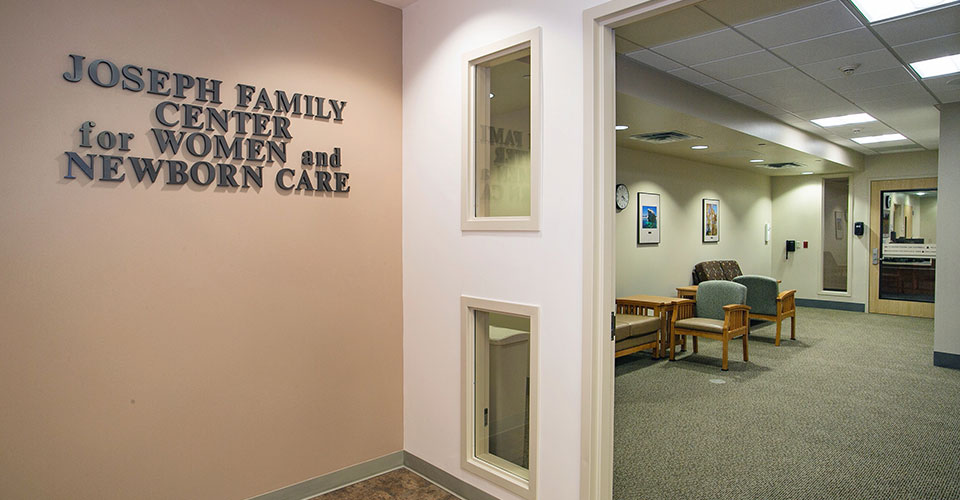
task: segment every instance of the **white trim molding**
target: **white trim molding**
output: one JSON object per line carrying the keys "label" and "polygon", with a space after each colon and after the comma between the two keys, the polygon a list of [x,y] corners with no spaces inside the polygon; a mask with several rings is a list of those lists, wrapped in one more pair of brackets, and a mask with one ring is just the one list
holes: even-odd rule
{"label": "white trim molding", "polygon": [[[461,399],[462,424],[461,429],[461,465],[463,469],[502,487],[524,498],[535,499],[537,486],[539,437],[538,431],[539,399],[538,395],[539,363],[539,306],[499,301],[461,295],[461,380],[462,384]],[[529,318],[529,397],[528,468],[524,469],[503,459],[479,449],[476,436],[483,424],[482,420],[477,418],[476,392],[484,392],[487,385],[486,377],[477,374],[477,355],[487,358],[477,347],[476,335],[478,322],[476,312],[500,313]]]}
{"label": "white trim molding", "polygon": [[[463,144],[461,210],[461,230],[498,231],[538,231],[540,227],[541,195],[542,99],[541,28],[537,27],[470,52],[464,55]],[[526,49],[530,51],[530,169],[530,210],[528,216],[477,216],[476,175],[478,147],[476,139],[477,129],[476,124],[479,111],[475,96],[477,92],[490,93],[489,82],[478,81],[477,70],[479,65],[507,57],[511,54]]]}

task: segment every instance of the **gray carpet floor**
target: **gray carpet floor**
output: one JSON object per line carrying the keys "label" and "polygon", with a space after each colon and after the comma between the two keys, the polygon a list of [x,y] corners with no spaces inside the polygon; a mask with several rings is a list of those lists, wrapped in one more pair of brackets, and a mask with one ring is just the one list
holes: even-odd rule
{"label": "gray carpet floor", "polygon": [[791,341],[786,323],[780,348],[773,345],[775,327],[770,322],[753,326],[749,344],[750,361],[744,364],[740,340],[730,344],[730,370],[720,372],[720,341],[700,340],[700,353],[692,355],[692,345],[677,361],[653,360],[645,353],[617,359],[615,389],[614,500],[666,498],[753,499],[960,499],[960,371],[932,366],[933,320],[806,308],[798,309],[797,340]]}

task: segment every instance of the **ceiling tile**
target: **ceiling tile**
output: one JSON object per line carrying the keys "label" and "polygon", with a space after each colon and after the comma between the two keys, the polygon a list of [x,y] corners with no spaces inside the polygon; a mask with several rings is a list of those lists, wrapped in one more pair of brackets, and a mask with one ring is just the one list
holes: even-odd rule
{"label": "ceiling tile", "polygon": [[689,68],[684,67],[679,69],[668,72],[671,75],[676,77],[698,85],[703,85],[711,83],[716,83],[716,81],[710,77]]}
{"label": "ceiling tile", "polygon": [[809,75],[821,81],[847,77],[839,69],[846,66],[857,66],[854,74],[859,73],[868,73],[893,68],[902,68],[900,63],[886,48],[874,51],[846,56],[801,66],[800,69]]}
{"label": "ceiling tile", "polygon": [[903,83],[916,82],[915,78],[904,67],[897,67],[868,73],[857,73],[846,77],[824,81],[824,84],[838,92],[867,89],[876,87],[880,87]]}
{"label": "ceiling tile", "polygon": [[899,99],[915,99],[930,105],[936,104],[933,98],[918,82],[909,82],[894,85],[864,89],[853,89],[840,92],[840,94],[856,104],[878,100]]}
{"label": "ceiling tile", "polygon": [[893,47],[894,51],[906,62],[909,63],[931,59],[954,54],[960,53],[960,33],[952,34]]}
{"label": "ceiling tile", "polygon": [[795,10],[778,15],[735,26],[738,30],[759,43],[767,47],[773,47],[815,38],[844,31],[863,26],[859,21],[839,0],[835,0]]}
{"label": "ceiling tile", "polygon": [[[852,104],[847,103],[839,106],[822,106],[803,111],[795,112],[799,117],[808,120],[818,119],[828,117],[838,116],[850,114],[863,113],[862,109]],[[832,126],[826,130],[833,130]]]}
{"label": "ceiling tile", "polygon": [[758,74],[790,67],[787,63],[765,50],[755,52],[694,66],[695,69],[716,79],[723,81]]}
{"label": "ceiling tile", "polygon": [[771,115],[781,114],[785,111],[776,106],[762,100],[749,94],[740,94],[729,97],[732,99],[764,113]]}
{"label": "ceiling tile", "polygon": [[821,2],[824,0],[783,0],[773,1],[741,0],[707,0],[697,3],[697,7],[705,11],[728,25],[735,25],[777,14],[787,11]]}
{"label": "ceiling tile", "polygon": [[706,89],[718,94],[729,97],[730,96],[738,95],[744,93],[740,90],[720,82],[701,85]]}
{"label": "ceiling tile", "polygon": [[912,43],[921,40],[960,32],[960,3],[949,7],[935,10],[925,13],[873,24],[873,28],[888,45],[894,46]]}
{"label": "ceiling tile", "polygon": [[615,36],[615,49],[616,53],[621,54],[625,54],[639,50],[643,48],[638,45],[620,36]]}
{"label": "ceiling tile", "polygon": [[[839,136],[849,139],[857,137],[865,137],[889,134],[900,132],[882,122],[878,121],[877,122],[849,125],[838,127],[831,127],[829,130]],[[859,132],[854,131],[859,130]]]}
{"label": "ceiling tile", "polygon": [[960,101],[960,87],[956,87],[952,89],[940,90],[934,90],[933,92],[941,102],[946,103],[950,103]]}
{"label": "ceiling tile", "polygon": [[823,89],[822,85],[818,84],[811,78],[805,75],[795,68],[788,68],[726,81],[727,84],[744,91],[750,93],[757,91],[764,91],[772,89],[792,87],[803,84],[808,85],[815,84],[818,88]]}
{"label": "ceiling tile", "polygon": [[722,29],[726,26],[695,7],[690,6],[674,10],[615,29],[616,34],[642,47],[650,47]]}
{"label": "ceiling tile", "polygon": [[684,67],[682,65],[647,49],[644,49],[626,54],[626,56],[639,62],[663,71],[668,71],[678,69]]}
{"label": "ceiling tile", "polygon": [[669,58],[689,66],[757,51],[761,48],[733,30],[728,28],[719,31],[651,48],[656,52]]}
{"label": "ceiling tile", "polygon": [[854,54],[862,53],[884,48],[874,35],[865,28],[860,28],[770,49],[775,53],[792,64],[798,66]]}
{"label": "ceiling tile", "polygon": [[937,97],[941,102],[945,103],[954,102],[960,100],[960,74],[945,75],[940,77],[924,79],[923,82]]}
{"label": "ceiling tile", "polygon": [[842,108],[850,105],[845,99],[825,89],[820,91],[807,88],[787,89],[780,88],[757,92],[753,95],[793,113],[801,113],[809,110],[822,109],[826,107]]}

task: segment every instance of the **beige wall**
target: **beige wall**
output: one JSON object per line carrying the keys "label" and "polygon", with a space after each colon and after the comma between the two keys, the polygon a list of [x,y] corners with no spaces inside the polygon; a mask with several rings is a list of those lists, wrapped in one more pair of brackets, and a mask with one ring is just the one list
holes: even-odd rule
{"label": "beige wall", "polygon": [[[866,304],[868,300],[870,253],[869,243],[870,183],[875,180],[921,177],[935,177],[937,173],[937,151],[873,155],[866,157],[864,171],[851,173],[853,216],[848,218],[848,234],[852,237],[850,289],[847,294],[823,293],[821,287],[821,261],[822,176],[816,175],[781,177],[772,178],[772,192],[774,218],[772,245],[774,275],[797,290],[800,298],[850,302]],[[798,251],[786,260],[784,254],[785,239],[798,239]],[[857,221],[864,222],[867,227],[863,237],[852,236],[852,226]],[[809,249],[801,249],[802,240],[809,240]]]}
{"label": "beige wall", "polygon": [[[736,259],[745,274],[771,275],[771,246],[764,244],[764,224],[771,221],[770,178],[748,172],[624,148],[617,148],[617,183],[627,184],[630,195],[629,206],[616,214],[616,281],[617,297],[641,293],[674,296],[676,287],[690,284],[693,265],[704,260]],[[660,193],[661,241],[659,245],[637,245],[638,192]],[[701,236],[702,198],[720,199],[720,242],[703,244]]]}
{"label": "beige wall", "polygon": [[[7,3],[1,21],[5,68],[0,77],[4,163],[0,188],[0,346],[0,498],[242,499],[402,449],[401,263],[400,244],[401,11],[370,1],[171,1],[164,4],[44,1]],[[96,129],[135,133],[131,155],[160,157],[148,135],[159,96],[64,81],[70,53],[223,80],[221,110],[234,108],[237,82],[346,100],[345,119],[341,124],[291,117],[287,167],[300,171],[300,151],[341,148],[351,187],[349,195],[325,196],[280,191],[273,183],[277,165],[265,167],[264,188],[239,191],[224,188],[137,183],[125,162],[126,181],[116,183],[64,178],[67,151],[80,151],[78,126],[87,119],[96,122]]]}

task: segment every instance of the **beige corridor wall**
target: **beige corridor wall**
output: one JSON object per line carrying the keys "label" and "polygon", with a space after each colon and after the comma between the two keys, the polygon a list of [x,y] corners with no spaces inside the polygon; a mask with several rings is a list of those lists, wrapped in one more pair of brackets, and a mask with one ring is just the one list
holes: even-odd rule
{"label": "beige corridor wall", "polygon": [[[877,180],[937,176],[937,151],[915,152],[873,155],[865,156],[865,167],[863,171],[851,173],[851,194],[853,198],[853,211],[846,228],[851,239],[850,288],[847,294],[825,293],[821,291],[822,191],[823,176],[815,175],[777,177],[772,180],[773,213],[772,264],[774,276],[796,289],[799,298],[866,304],[868,300],[870,255],[869,241],[870,227],[870,182]],[[798,240],[797,252],[786,259],[784,247],[787,239]],[[865,234],[860,237],[851,235],[856,221],[864,222],[866,226]],[[801,249],[802,240],[809,240],[809,249]]]}
{"label": "beige corridor wall", "polygon": [[[0,448],[0,498],[157,499],[244,499],[402,449],[402,369],[400,219],[401,13],[397,9],[366,0],[278,1],[75,2],[38,0],[5,3],[0,21],[4,71],[0,75],[4,161],[0,183]],[[79,148],[81,122],[95,121],[95,131],[133,132],[132,150],[118,155],[190,160],[190,156],[160,154],[150,135],[156,105],[164,100],[196,104],[191,93],[182,99],[96,86],[87,78],[72,84],[60,75],[70,70],[68,54],[222,80],[220,110],[235,109],[238,83],[347,101],[342,123],[281,114],[291,120],[286,164],[266,164],[262,189],[137,182],[127,160],[118,169],[127,176],[121,183],[90,180],[75,168],[78,179],[66,179],[66,152],[101,154],[106,150]],[[349,172],[350,192],[335,195],[278,189],[273,177],[282,166],[299,173],[301,151],[328,151],[341,147],[343,172]]]}
{"label": "beige corridor wall", "polygon": [[[719,259],[736,259],[745,274],[771,275],[770,246],[764,243],[764,224],[771,221],[770,178],[753,173],[624,148],[617,148],[617,183],[627,184],[630,195],[629,206],[616,214],[616,284],[617,296],[645,293],[658,295],[675,296],[677,287],[692,283],[691,273],[694,265],[700,261]],[[661,228],[661,243],[657,245],[637,245],[637,195],[640,191],[660,194]],[[716,243],[702,243],[701,234],[702,198],[720,199],[720,241]]]}

